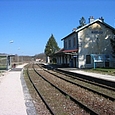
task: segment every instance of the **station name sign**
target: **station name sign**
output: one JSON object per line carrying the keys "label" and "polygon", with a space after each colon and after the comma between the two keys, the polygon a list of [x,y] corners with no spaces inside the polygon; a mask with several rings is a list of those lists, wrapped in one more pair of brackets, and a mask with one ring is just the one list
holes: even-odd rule
{"label": "station name sign", "polygon": [[103,34],[103,31],[91,31],[92,34]]}
{"label": "station name sign", "polygon": [[105,54],[91,54],[91,55],[94,60],[94,62],[102,62],[109,61],[110,60],[110,56]]}

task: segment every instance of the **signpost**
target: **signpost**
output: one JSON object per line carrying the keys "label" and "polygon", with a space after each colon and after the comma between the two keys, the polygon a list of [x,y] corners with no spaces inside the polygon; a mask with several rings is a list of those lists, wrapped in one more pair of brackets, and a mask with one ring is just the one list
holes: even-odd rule
{"label": "signpost", "polygon": [[104,54],[91,54],[92,57],[94,61],[94,70],[96,67],[96,63],[100,63],[98,62],[104,63],[104,68],[105,66],[105,62],[110,60],[109,56],[110,57],[111,56]]}

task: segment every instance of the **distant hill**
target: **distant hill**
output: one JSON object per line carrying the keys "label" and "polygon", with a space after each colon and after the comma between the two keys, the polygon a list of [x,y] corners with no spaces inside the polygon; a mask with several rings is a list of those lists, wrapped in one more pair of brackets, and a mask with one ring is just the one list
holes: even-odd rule
{"label": "distant hill", "polygon": [[[41,54],[37,54],[33,56],[22,56],[24,55],[20,56],[19,57],[16,53],[12,58],[12,62],[23,62],[21,61],[26,62],[28,62],[34,60],[39,59],[45,62],[46,60],[46,55],[43,53],[39,53]],[[0,53],[0,55],[9,55],[5,53],[4,53]]]}
{"label": "distant hill", "polygon": [[39,53],[41,54],[36,54],[34,57],[35,61],[37,59],[42,59],[40,60],[46,61],[46,55],[43,53]]}
{"label": "distant hill", "polygon": [[0,53],[0,55],[8,55],[5,53]]}

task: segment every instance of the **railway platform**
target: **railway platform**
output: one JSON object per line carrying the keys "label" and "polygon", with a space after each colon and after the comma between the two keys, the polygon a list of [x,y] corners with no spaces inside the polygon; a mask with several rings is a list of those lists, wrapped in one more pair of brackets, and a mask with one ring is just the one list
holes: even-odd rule
{"label": "railway platform", "polygon": [[115,87],[115,76],[105,74],[104,76],[104,74],[89,72],[87,72],[82,69],[75,68],[71,68],[67,67],[66,69],[66,67],[62,67],[54,64],[46,64],[48,63],[44,64],[43,65],[48,67],[52,69],[56,69],[56,70],[64,72],[69,74],[74,75],[77,77],[81,78],[95,82],[100,83],[104,85],[110,86],[111,87]]}
{"label": "railway platform", "polygon": [[28,89],[24,80],[22,72],[23,71],[23,67],[26,65],[24,63],[23,65],[19,65],[15,68],[8,71],[3,74],[5,75],[0,76],[0,115],[36,115],[36,113],[34,105],[32,101],[32,99],[30,95],[29,94]]}
{"label": "railway platform", "polygon": [[80,70],[76,68],[57,68],[64,71],[67,71],[79,74],[86,75],[91,77],[105,80],[115,82],[115,76],[107,75],[100,74],[98,73],[88,72],[81,70]]}
{"label": "railway platform", "polygon": [[90,76],[90,77],[104,80],[109,81],[115,82],[115,76],[105,74],[104,76],[104,74],[89,72],[87,72],[82,69],[74,68],[64,67],[66,68],[58,66],[54,64],[55,65],[45,63],[45,64],[42,65],[49,66],[51,68],[52,68],[64,71],[74,73],[81,75],[83,75]]}

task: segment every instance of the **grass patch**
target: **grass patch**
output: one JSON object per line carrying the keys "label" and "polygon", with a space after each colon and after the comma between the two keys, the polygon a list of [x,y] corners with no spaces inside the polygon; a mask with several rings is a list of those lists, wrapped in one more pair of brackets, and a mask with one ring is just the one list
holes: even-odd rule
{"label": "grass patch", "polygon": [[97,68],[93,69],[94,68],[90,69],[88,69],[84,71],[97,73],[112,75],[115,75],[115,68]]}
{"label": "grass patch", "polygon": [[7,69],[6,65],[2,66],[1,64],[0,66],[0,70],[6,70]]}

